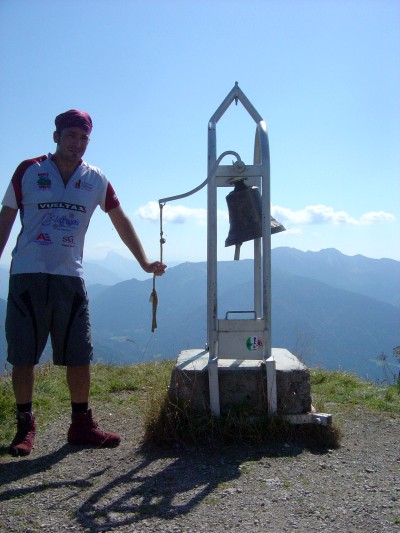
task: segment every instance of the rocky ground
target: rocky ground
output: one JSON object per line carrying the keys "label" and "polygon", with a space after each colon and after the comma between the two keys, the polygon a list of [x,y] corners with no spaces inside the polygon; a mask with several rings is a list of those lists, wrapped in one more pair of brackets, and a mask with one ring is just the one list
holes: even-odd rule
{"label": "rocky ground", "polygon": [[95,416],[104,428],[120,432],[123,440],[119,447],[111,451],[66,445],[65,436],[69,421],[69,414],[43,428],[38,421],[38,433],[35,449],[29,457],[16,459],[3,454],[0,458],[0,532],[98,532],[102,531],[137,532],[208,532],[325,532],[400,532],[400,416],[367,413],[362,410],[335,415],[334,421],[342,427],[342,445],[336,449],[321,449],[286,443],[264,445],[238,444],[214,447],[142,447],[142,415],[133,411],[108,412],[106,406],[94,405]]}

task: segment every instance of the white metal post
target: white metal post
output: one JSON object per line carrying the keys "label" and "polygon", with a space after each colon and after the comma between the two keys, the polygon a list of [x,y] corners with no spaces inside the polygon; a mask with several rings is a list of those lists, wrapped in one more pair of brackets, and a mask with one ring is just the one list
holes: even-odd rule
{"label": "white metal post", "polygon": [[276,373],[276,363],[273,355],[266,360],[267,391],[267,407],[268,415],[276,414],[277,410],[277,396]]}
{"label": "white metal post", "polygon": [[209,387],[210,405],[211,411],[214,416],[220,416],[219,388],[218,375],[218,361],[217,357],[218,353],[217,336],[217,280],[216,276],[217,266],[217,193],[215,168],[216,158],[216,122],[210,121],[208,127],[208,176],[207,197],[208,201],[207,210],[207,317],[207,326],[208,334],[207,339],[209,351],[208,376],[209,380]]}
{"label": "white metal post", "polygon": [[271,218],[270,205],[270,167],[269,146],[266,125],[261,119],[257,125],[257,135],[261,158],[260,162],[262,169],[262,223],[263,233],[262,237],[263,245],[263,252],[262,256],[263,266],[263,315],[265,322],[267,334],[266,336],[267,342],[264,352],[264,358],[267,359],[271,356],[271,233],[270,222]]}

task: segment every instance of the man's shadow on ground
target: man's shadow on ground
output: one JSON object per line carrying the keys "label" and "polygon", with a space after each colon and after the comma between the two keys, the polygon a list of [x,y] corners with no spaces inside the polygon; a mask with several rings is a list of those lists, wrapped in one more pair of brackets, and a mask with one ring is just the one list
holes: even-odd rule
{"label": "man's shadow on ground", "polygon": [[[271,445],[244,443],[215,447],[202,446],[189,448],[180,446],[169,447],[152,445],[143,445],[138,449],[133,450],[136,461],[136,465],[128,471],[122,467],[120,472],[110,465],[77,479],[69,479],[46,481],[33,487],[30,483],[0,492],[0,502],[6,501],[44,491],[72,488],[90,491],[85,501],[77,509],[73,509],[76,520],[84,527],[92,531],[137,524],[146,519],[155,518],[167,520],[188,513],[201,502],[218,489],[222,491],[241,475],[241,465],[246,462],[256,462],[270,458],[288,456],[292,457],[300,454],[308,447],[294,444],[289,445],[282,442]],[[47,471],[60,462],[69,454],[79,452],[83,448],[65,444],[56,451],[34,459],[25,459],[0,464],[0,484],[5,487],[10,483]],[[90,490],[103,474],[107,475],[107,481],[94,492]],[[325,453],[327,449],[314,449],[315,454]],[[107,469],[112,472],[112,480]]]}
{"label": "man's shadow on ground", "polygon": [[[206,448],[180,449],[167,450],[160,447],[150,446],[142,446],[138,452],[142,462],[124,474],[118,475],[89,496],[76,513],[76,518],[82,526],[94,531],[138,524],[143,520],[154,518],[166,520],[188,513],[207,497],[219,499],[223,490],[230,490],[228,485],[241,476],[241,466],[246,462],[256,462],[270,458],[286,456],[291,457],[301,454],[306,447],[286,445],[282,443],[276,446],[234,445],[211,450]],[[319,449],[316,453],[326,453],[327,449]]]}
{"label": "man's shadow on ground", "polygon": [[[32,459],[27,457],[11,459],[7,462],[0,463],[0,486],[5,486],[16,481],[20,481],[24,479],[48,470],[61,461],[69,454],[78,452],[83,448],[73,447],[67,443],[57,450],[51,453]],[[28,483],[26,487],[21,486],[17,489],[9,489],[0,493],[0,502],[10,500],[37,492],[47,491],[53,489],[60,489],[71,486],[85,488],[92,486],[90,479],[91,475],[86,479],[68,480],[47,482],[34,486]],[[0,449],[0,456],[5,456],[8,452],[8,447],[2,446]],[[108,467],[102,470],[102,472],[97,472],[96,476],[100,475],[108,469]]]}

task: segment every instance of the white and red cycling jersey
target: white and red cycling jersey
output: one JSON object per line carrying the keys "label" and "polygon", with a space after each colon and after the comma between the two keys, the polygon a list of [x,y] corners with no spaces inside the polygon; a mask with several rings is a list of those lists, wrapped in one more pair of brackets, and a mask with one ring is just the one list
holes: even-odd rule
{"label": "white and red cycling jersey", "polygon": [[43,272],[44,273],[83,277],[82,261],[85,235],[92,215],[98,205],[106,213],[120,204],[111,185],[101,170],[83,161],[78,166],[66,185],[52,159],[52,154],[47,155],[22,162],[15,171],[1,204],[19,210],[22,227],[12,254],[11,274]]}

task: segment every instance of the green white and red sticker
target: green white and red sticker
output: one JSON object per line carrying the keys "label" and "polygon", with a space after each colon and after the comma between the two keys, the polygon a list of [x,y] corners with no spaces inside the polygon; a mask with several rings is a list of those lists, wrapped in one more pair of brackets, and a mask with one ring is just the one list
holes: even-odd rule
{"label": "green white and red sticker", "polygon": [[257,351],[261,350],[263,346],[262,337],[254,336],[250,336],[252,337],[247,338],[246,343],[247,349],[250,351]]}

